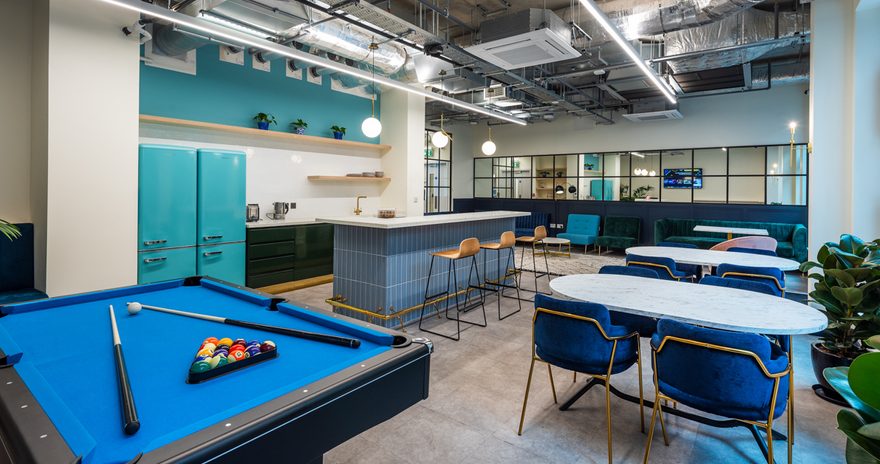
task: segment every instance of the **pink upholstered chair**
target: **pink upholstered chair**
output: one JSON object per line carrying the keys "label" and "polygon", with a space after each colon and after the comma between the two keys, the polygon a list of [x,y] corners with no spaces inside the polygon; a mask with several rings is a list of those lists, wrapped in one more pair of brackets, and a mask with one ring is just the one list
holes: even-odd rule
{"label": "pink upholstered chair", "polygon": [[725,251],[733,247],[766,250],[775,251],[777,247],[777,240],[771,237],[765,236],[744,236],[731,239],[715,245],[709,249],[711,250],[720,251]]}

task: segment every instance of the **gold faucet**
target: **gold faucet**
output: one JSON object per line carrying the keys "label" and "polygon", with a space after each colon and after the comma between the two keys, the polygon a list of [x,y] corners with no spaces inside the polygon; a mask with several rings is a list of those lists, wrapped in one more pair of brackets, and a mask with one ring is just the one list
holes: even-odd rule
{"label": "gold faucet", "polygon": [[359,204],[361,198],[365,199],[368,197],[364,195],[358,195],[356,198],[356,207],[354,211],[354,215],[359,215],[363,212],[360,207]]}

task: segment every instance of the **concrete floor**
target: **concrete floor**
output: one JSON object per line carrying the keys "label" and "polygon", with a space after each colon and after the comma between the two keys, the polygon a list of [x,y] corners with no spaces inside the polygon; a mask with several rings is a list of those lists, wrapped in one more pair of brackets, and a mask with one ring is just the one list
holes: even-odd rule
{"label": "concrete floor", "polygon": [[[432,357],[430,397],[412,408],[337,447],[325,455],[325,462],[342,464],[373,463],[391,464],[413,462],[438,463],[607,463],[604,389],[594,388],[565,413],[554,407],[546,368],[536,368],[522,437],[516,434],[530,358],[532,304],[523,302],[523,311],[502,321],[498,321],[495,295],[487,299],[488,328],[468,328],[458,343],[427,334],[434,342],[435,351]],[[815,382],[809,356],[809,346],[815,337],[795,336],[796,436],[793,461],[797,463],[844,463],[844,437],[836,428],[837,407],[818,399],[809,387]],[[667,415],[670,446],[664,446],[658,430],[651,454],[651,463],[753,463],[765,462],[750,433],[745,428],[719,429]],[[638,406],[611,396],[615,463],[641,463],[647,437],[639,431]],[[332,295],[332,283],[281,295],[302,306],[329,309],[324,300]],[[572,383],[572,372],[553,368],[559,402],[577,391],[586,377],[579,376],[577,384]],[[638,391],[635,367],[613,377],[612,384],[622,391],[636,395]],[[648,344],[644,339],[642,347],[646,398],[653,398]],[[777,462],[785,463],[785,441],[776,441]],[[501,306],[505,313],[516,309],[516,300],[504,298]],[[785,423],[783,419],[775,428],[785,434]],[[453,330],[454,326],[447,322],[436,328]],[[414,335],[422,335],[412,326],[408,331]],[[545,277],[540,286],[549,292]],[[646,422],[651,412],[646,409]]]}

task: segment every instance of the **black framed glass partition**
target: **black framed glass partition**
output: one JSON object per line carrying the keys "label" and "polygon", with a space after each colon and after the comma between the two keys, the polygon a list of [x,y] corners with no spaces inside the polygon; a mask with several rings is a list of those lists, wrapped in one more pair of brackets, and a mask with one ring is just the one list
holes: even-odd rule
{"label": "black framed glass partition", "polygon": [[474,197],[479,198],[502,198],[597,201],[633,201],[644,202],[790,205],[806,205],[808,161],[806,144],[748,146],[593,153],[487,157],[474,159]]}
{"label": "black framed glass partition", "polygon": [[424,210],[425,214],[452,212],[453,208],[451,189],[452,161],[452,149],[453,143],[451,138],[443,148],[438,148],[431,143],[431,137],[435,131],[425,130],[424,168]]}

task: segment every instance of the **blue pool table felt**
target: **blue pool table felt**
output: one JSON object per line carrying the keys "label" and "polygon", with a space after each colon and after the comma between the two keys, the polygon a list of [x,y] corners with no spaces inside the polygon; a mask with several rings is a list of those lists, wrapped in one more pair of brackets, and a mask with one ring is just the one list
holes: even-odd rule
{"label": "blue pool table felt", "polygon": [[[75,454],[82,455],[85,463],[126,462],[138,454],[152,450],[391,349],[391,336],[324,314],[309,311],[284,303],[278,305],[278,311],[269,310],[271,299],[205,280],[198,286],[181,286],[182,280],[52,300],[54,307],[44,307],[50,303],[33,302],[4,308],[5,317],[0,318],[0,347],[12,358],[22,355],[14,366]],[[203,339],[212,336],[276,341],[279,357],[199,384],[186,384],[187,371]],[[130,316],[125,308],[128,301],[330,334],[358,337],[363,344],[355,349],[147,310]],[[131,437],[123,434],[108,310],[109,303],[115,307],[125,357],[141,423],[140,431]]]}

